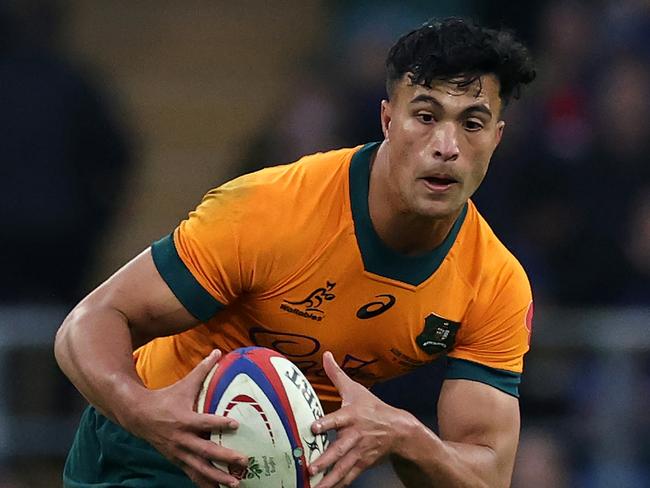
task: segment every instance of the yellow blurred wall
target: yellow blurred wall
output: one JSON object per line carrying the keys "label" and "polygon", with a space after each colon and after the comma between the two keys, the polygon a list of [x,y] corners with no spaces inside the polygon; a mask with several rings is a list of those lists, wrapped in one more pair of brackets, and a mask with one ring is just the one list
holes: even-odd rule
{"label": "yellow blurred wall", "polygon": [[100,250],[97,268],[92,274],[89,286],[93,286],[155,239],[170,231],[197,203],[205,191],[233,175],[250,134],[263,129],[284,98],[291,96],[293,79],[305,54],[317,48],[326,18],[322,1],[308,0],[259,1],[157,0],[70,0],[68,50],[95,66],[122,103],[124,111],[121,115],[135,135],[135,164],[119,206],[119,215]]}

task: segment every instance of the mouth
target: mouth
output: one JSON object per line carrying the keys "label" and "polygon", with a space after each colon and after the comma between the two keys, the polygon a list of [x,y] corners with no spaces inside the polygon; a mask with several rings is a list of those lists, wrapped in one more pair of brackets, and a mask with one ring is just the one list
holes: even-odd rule
{"label": "mouth", "polygon": [[447,190],[454,185],[458,183],[458,181],[450,176],[444,175],[439,175],[437,176],[429,176],[420,178],[424,183],[427,188],[431,191],[439,192]]}

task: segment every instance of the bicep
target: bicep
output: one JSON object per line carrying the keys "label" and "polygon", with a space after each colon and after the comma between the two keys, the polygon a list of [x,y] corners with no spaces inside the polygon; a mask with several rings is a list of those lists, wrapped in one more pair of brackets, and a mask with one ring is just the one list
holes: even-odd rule
{"label": "bicep", "polygon": [[490,449],[498,476],[504,486],[508,484],[512,472],[518,441],[520,426],[519,402],[517,398],[486,384],[474,381],[458,379],[448,379],[443,384],[438,403],[438,419],[440,436],[444,441],[482,446]]}
{"label": "bicep", "polygon": [[128,324],[135,348],[156,337],[170,335],[184,331],[200,323],[179,301],[159,273],[152,258],[151,249],[147,249],[133,259],[107,280],[80,303],[80,307],[113,309],[124,316]]}

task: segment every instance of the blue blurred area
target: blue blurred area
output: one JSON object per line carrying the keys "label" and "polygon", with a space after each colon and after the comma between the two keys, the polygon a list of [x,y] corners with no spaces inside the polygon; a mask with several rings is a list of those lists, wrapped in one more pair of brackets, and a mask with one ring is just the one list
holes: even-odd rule
{"label": "blue blurred area", "polygon": [[[648,383],[648,352],[613,351],[606,345],[577,345],[579,335],[559,344],[553,338],[564,335],[564,327],[578,327],[571,314],[553,321],[543,315],[555,306],[589,310],[595,307],[636,307],[641,322],[631,335],[642,336],[650,307],[650,165],[646,164],[650,146],[650,125],[643,120],[650,108],[650,8],[645,2],[460,2],[433,8],[420,2],[340,2],[336,24],[318,58],[327,60],[307,80],[275,123],[276,130],[263,132],[244,162],[285,163],[305,153],[337,146],[351,146],[382,138],[379,123],[379,103],[385,97],[383,60],[395,37],[435,15],[467,15],[493,26],[510,28],[531,45],[538,67],[538,79],[521,100],[512,102],[505,112],[506,128],[503,141],[494,157],[487,178],[474,198],[480,211],[528,271],[534,287],[540,342],[534,342],[522,388],[523,433],[513,487],[560,487],[649,486],[648,442],[631,439],[634,430],[647,433],[648,426],[639,413],[641,391]],[[389,403],[414,412],[431,426],[435,426],[435,406],[440,384],[441,365],[437,363],[415,373],[377,386],[374,390]],[[617,411],[629,417],[610,432],[600,422],[615,422],[616,412],[597,403],[615,393],[611,380],[626,383]],[[399,486],[387,469],[368,474],[360,486]],[[620,451],[612,453],[602,445],[623,440]],[[588,324],[580,333],[590,335]],[[619,364],[610,358],[623,355]],[[596,314],[593,324],[603,319]]]}
{"label": "blue blurred area", "polygon": [[379,122],[379,105],[384,96],[384,64],[386,51],[397,37],[430,16],[469,13],[491,26],[506,26],[529,40],[538,65],[538,78],[522,100],[512,102],[505,114],[506,132],[487,177],[475,198],[481,211],[507,246],[518,256],[530,274],[538,304],[587,305],[650,305],[650,240],[647,227],[650,220],[650,167],[646,162],[650,141],[650,126],[643,121],[650,104],[650,58],[648,51],[650,12],[643,2],[589,4],[578,2],[530,2],[510,9],[510,2],[462,2],[435,12],[421,3],[355,2],[342,4],[325,48],[332,49],[317,53],[322,62],[308,75],[274,124],[275,130],[263,131],[244,161],[255,167],[292,160],[303,154],[336,146],[351,146],[382,138]]}
{"label": "blue blurred area", "polygon": [[0,280],[0,303],[14,303],[23,301],[72,302],[79,299],[83,280],[93,258],[93,250],[114,213],[124,177],[130,165],[129,143],[123,127],[114,120],[113,108],[104,90],[83,66],[68,60],[56,46],[63,6],[55,2],[1,2],[0,7],[0,144],[2,157],[0,169],[0,220],[3,226],[0,244],[0,268],[10,279]]}

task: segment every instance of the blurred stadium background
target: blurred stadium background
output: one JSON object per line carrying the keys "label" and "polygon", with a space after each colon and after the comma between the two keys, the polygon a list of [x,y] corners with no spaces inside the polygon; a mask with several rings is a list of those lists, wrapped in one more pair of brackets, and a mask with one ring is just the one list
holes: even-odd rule
{"label": "blurred stadium background", "polygon": [[[0,488],[60,486],[61,467],[84,402],[56,368],[51,349],[55,329],[74,303],[129,258],[174,227],[210,188],[236,175],[265,165],[289,162],[301,154],[381,139],[377,110],[383,94],[383,59],[395,37],[430,17],[453,14],[475,17],[493,26],[509,26],[532,45],[540,75],[533,89],[507,111],[506,137],[476,198],[482,213],[530,272],[536,298],[535,328],[522,389],[523,428],[514,488],[650,487],[650,163],[650,2],[643,0],[546,1],[464,0],[415,1],[217,0],[0,0],[0,270]],[[427,371],[379,389],[381,395],[432,422],[433,401],[424,401],[431,373]],[[358,487],[398,487],[388,471],[380,467],[357,483]]]}

